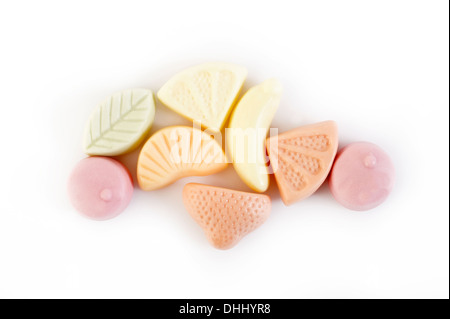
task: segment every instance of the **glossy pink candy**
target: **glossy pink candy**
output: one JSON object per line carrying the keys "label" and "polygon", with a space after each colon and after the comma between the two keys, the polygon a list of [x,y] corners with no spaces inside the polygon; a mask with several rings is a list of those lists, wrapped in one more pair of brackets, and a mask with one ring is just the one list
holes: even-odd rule
{"label": "glossy pink candy", "polygon": [[70,177],[68,187],[68,191],[70,199],[74,207],[81,213],[89,218],[97,220],[105,220],[115,217],[125,209],[131,200],[133,191],[133,185],[131,177],[127,169],[119,162],[110,158],[102,157],[90,157],[82,160],[77,164]]}
{"label": "glossy pink candy", "polygon": [[380,148],[374,144],[366,142],[357,142],[349,145],[342,149],[338,154],[331,172],[329,182],[330,189],[335,199],[345,207],[353,210],[362,211],[371,209],[381,204],[387,198],[393,187],[395,176],[395,172],[393,164],[388,155]]}

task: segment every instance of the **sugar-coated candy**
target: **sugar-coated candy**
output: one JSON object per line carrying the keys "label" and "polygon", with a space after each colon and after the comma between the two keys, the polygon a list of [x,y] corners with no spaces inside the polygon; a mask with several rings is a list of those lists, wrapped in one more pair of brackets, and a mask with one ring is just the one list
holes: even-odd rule
{"label": "sugar-coated candy", "polygon": [[394,166],[390,158],[381,148],[374,144],[366,142],[357,142],[344,147],[338,154],[331,172],[329,182],[330,189],[335,199],[344,206],[352,210],[363,211],[371,209],[381,204],[388,196],[392,189],[394,184],[395,174]]}
{"label": "sugar-coated candy", "polygon": [[89,218],[97,220],[104,220],[113,218],[120,214],[128,205],[132,197],[133,191],[133,183],[129,172],[121,163],[113,159],[105,157],[89,157],[80,161],[73,170],[69,179],[68,188],[68,193],[72,204],[80,213]]}

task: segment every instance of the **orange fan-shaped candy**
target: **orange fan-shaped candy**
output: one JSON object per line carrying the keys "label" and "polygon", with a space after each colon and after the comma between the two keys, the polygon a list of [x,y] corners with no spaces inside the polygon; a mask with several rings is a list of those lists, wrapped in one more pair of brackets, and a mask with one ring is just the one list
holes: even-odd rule
{"label": "orange fan-shaped candy", "polygon": [[270,160],[280,192],[283,202],[288,205],[301,200],[311,195],[322,185],[329,173],[338,148],[338,136],[336,123],[332,121],[327,121],[310,125],[300,127],[273,137],[267,139],[267,148]]}
{"label": "orange fan-shaped candy", "polygon": [[137,170],[137,177],[139,185],[142,189],[147,191],[158,189],[170,184],[183,177],[190,176],[200,176],[213,174],[226,168],[227,164],[225,155],[220,145],[208,134],[200,130],[185,126],[175,126],[162,129],[152,135],[143,147],[139,156]]}
{"label": "orange fan-shaped candy", "polygon": [[229,249],[238,243],[240,239],[257,228],[266,221],[270,213],[271,207],[271,199],[266,195],[244,192],[194,183],[190,183],[185,186],[183,192],[183,199],[185,207],[197,223],[203,228],[208,239],[213,246],[219,249]]}

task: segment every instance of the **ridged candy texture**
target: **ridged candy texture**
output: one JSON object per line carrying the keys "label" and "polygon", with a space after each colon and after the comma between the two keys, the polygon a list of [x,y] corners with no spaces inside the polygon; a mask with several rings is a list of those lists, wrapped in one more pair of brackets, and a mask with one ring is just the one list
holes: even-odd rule
{"label": "ridged candy texture", "polygon": [[143,147],[138,159],[137,173],[138,183],[142,189],[148,191],[158,189],[170,184],[183,177],[192,176],[201,176],[213,174],[219,172],[227,167],[227,161],[220,144],[208,134],[198,129],[185,126],[175,126],[165,128],[160,130],[150,137]]}
{"label": "ridged candy texture", "polygon": [[322,185],[329,173],[338,148],[338,134],[336,122],[331,121],[328,121],[300,127],[273,137],[267,139],[267,148],[269,155],[271,165],[273,169],[283,202],[288,205],[306,198],[312,194]]}

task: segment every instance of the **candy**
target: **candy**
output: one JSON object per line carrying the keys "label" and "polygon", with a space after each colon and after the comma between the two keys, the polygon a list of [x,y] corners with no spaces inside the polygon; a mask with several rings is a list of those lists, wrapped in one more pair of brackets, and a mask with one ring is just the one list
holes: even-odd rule
{"label": "candy", "polygon": [[143,147],[138,159],[137,175],[139,186],[146,191],[158,189],[170,184],[183,177],[196,175],[197,176],[209,175],[219,172],[227,167],[227,161],[224,153],[220,145],[208,134],[192,127],[182,126],[173,126],[161,130],[152,135]]}
{"label": "candy", "polygon": [[243,237],[257,228],[266,221],[270,214],[271,206],[271,198],[265,195],[243,192],[217,187],[193,183],[185,185],[183,192],[183,201],[186,208],[189,213],[198,224],[203,228],[208,239],[213,246],[219,249],[227,249],[231,248],[239,242]]}
{"label": "candy", "polygon": [[267,139],[267,148],[269,155],[271,165],[272,165],[283,202],[288,205],[306,198],[315,192],[322,184],[328,175],[335,157],[338,145],[338,140],[337,125],[332,121],[327,121],[310,125],[300,127],[273,137]]}
{"label": "candy", "polygon": [[[359,142],[345,147],[337,156],[338,132],[336,122],[328,121],[300,127],[275,136],[270,126],[281,100],[282,86],[277,79],[269,79],[249,89],[236,104],[237,99],[247,75],[247,70],[243,67],[227,63],[205,63],[185,69],[169,79],[157,93],[159,100],[170,109],[193,121],[192,126],[175,126],[163,128],[152,135],[142,147],[138,158],[136,175],[139,187],[145,191],[160,189],[184,177],[211,175],[226,169],[229,160],[244,183],[257,193],[265,192],[269,185],[269,171],[274,173],[282,200],[287,206],[304,199],[316,192],[330,174],[329,185],[334,198],[344,206],[354,210],[367,210],[377,206],[385,200],[392,189],[394,180],[394,167],[386,153],[374,144]],[[137,149],[149,134],[155,115],[155,101],[152,91],[144,89],[130,89],[113,94],[98,105],[92,114],[86,127],[83,142],[84,153],[93,156],[83,160],[76,166],[69,179],[68,192],[73,206],[85,216],[97,220],[111,219],[121,213],[130,202],[133,191],[133,182],[127,169],[117,161],[103,156],[117,156]],[[217,249],[229,249],[236,245],[241,239],[264,223],[270,215],[271,201],[270,196],[193,183],[184,186],[182,197],[185,207],[193,219],[200,225],[209,241]],[[229,116],[229,125],[225,130],[226,156],[222,147],[222,130]],[[271,137],[267,137],[270,128]]]}
{"label": "candy", "polygon": [[68,193],[72,204],[81,214],[92,219],[99,220],[104,220],[112,218],[121,213],[128,205],[132,197],[133,191],[133,185],[131,177],[128,171],[122,164],[115,160],[104,157],[90,157],[82,160],[75,167],[69,179],[68,188]]}
{"label": "candy", "polygon": [[263,192],[267,190],[269,183],[268,171],[266,165],[266,161],[265,140],[272,120],[280,102],[282,88],[280,82],[274,79],[270,79],[250,89],[242,98],[237,105],[230,118],[229,128],[226,129],[227,144],[235,169],[240,177],[249,187],[258,192]]}
{"label": "candy", "polygon": [[153,94],[150,90],[142,89],[129,89],[112,95],[99,104],[92,114],[85,130],[84,139],[84,152],[89,155],[116,156],[134,150],[143,140],[149,131],[154,119],[155,107]]}
{"label": "candy", "polygon": [[157,95],[161,102],[176,112],[189,119],[196,121],[201,121],[202,125],[213,130],[218,131],[222,128],[241,89],[247,75],[247,70],[243,67],[227,63],[207,63],[191,67],[175,75],[158,91]]}
{"label": "candy", "polygon": [[395,172],[393,164],[388,155],[380,148],[374,144],[366,142],[357,142],[347,146],[340,151],[336,159],[330,175],[329,184],[332,193],[335,199],[345,207],[353,210],[362,211],[371,209],[381,204],[387,198],[393,187],[395,176]]}

